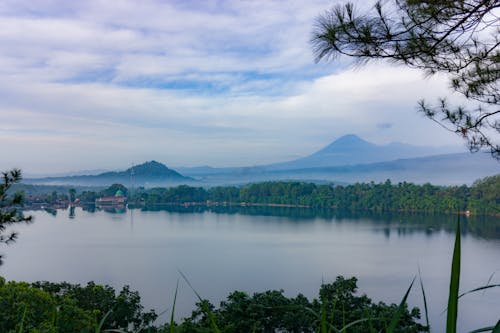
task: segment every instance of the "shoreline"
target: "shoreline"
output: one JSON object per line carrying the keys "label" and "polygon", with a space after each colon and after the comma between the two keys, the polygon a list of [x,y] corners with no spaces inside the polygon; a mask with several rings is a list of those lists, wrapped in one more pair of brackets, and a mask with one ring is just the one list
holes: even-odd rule
{"label": "shoreline", "polygon": [[[171,206],[172,207],[182,207],[186,208],[191,207],[204,207],[208,208],[213,207],[266,207],[289,208],[298,208],[314,210],[319,209],[325,209],[335,211],[345,211],[346,209],[340,209],[337,207],[315,207],[310,205],[294,204],[262,203],[238,202],[240,203],[226,202],[177,202],[155,203],[148,204],[140,203],[134,203],[128,202],[124,207],[131,209],[153,207]],[[24,211],[35,210],[55,210],[59,209],[64,210],[74,207],[98,207],[92,202],[80,202],[77,204],[71,204],[67,203],[66,205],[60,203],[54,204],[36,204],[26,205],[22,208]],[[385,210],[369,209],[358,209],[350,210],[348,208],[347,211],[356,212],[367,212],[390,213],[408,213],[457,215],[457,212],[443,211],[439,212],[423,210],[413,209]],[[458,211],[458,215],[463,216],[484,216],[500,218],[500,214],[483,214],[475,213],[467,210]],[[115,206],[109,206],[109,208],[113,208]]]}

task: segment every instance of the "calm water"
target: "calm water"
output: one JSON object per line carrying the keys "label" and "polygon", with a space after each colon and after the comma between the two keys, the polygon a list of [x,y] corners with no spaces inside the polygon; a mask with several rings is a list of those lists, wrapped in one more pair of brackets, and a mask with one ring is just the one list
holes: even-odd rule
{"label": "calm water", "polygon": [[[331,281],[338,275],[358,277],[360,292],[369,295],[373,300],[398,303],[420,266],[431,312],[430,317],[434,332],[443,332],[445,316],[440,313],[445,309],[454,236],[452,229],[456,218],[402,215],[364,217],[295,209],[245,208],[228,211],[151,211],[129,210],[119,215],[101,211],[89,212],[77,208],[71,219],[68,210],[58,211],[55,216],[46,212],[31,212],[36,218],[34,224],[15,226],[20,233],[19,240],[10,247],[1,246],[0,251],[6,255],[0,274],[8,279],[30,281],[43,280],[85,283],[90,280],[120,288],[126,284],[139,291],[146,308],[154,308],[159,312],[171,306],[175,285],[180,276],[178,270],[184,272],[201,295],[217,304],[232,290],[251,292],[282,288],[289,297],[301,292],[310,298],[315,297],[322,281]],[[468,220],[464,224],[461,291],[465,291],[485,284],[494,272],[492,283],[500,283],[500,221]],[[494,324],[500,317],[500,288],[463,297],[460,306],[460,332]],[[188,316],[196,300],[188,286],[180,281],[178,316]],[[409,300],[410,305],[422,307],[420,288],[414,288]]]}

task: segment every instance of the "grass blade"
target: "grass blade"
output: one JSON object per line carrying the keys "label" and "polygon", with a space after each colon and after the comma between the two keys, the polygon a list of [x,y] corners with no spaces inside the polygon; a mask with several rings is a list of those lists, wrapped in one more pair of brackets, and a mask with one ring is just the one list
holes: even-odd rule
{"label": "grass blade", "polygon": [[105,321],[110,314],[111,314],[112,310],[109,310],[103,317],[99,323],[95,328],[95,333],[101,333],[102,329],[102,325],[103,326]]}
{"label": "grass blade", "polygon": [[485,332],[500,333],[500,319],[495,326],[487,327],[482,328],[471,331],[468,333],[476,333]]}
{"label": "grass blade", "polygon": [[374,326],[373,328],[372,318],[371,314],[367,312],[365,316],[366,317],[368,317],[368,324],[370,332],[371,333],[376,333]]}
{"label": "grass blade", "polygon": [[321,302],[320,315],[320,333],[327,333],[327,325],[326,310],[326,306],[325,301],[323,301]]}
{"label": "grass blade", "polygon": [[[334,300],[333,304],[332,304],[331,321],[332,322],[331,326],[333,327],[333,325],[335,317],[335,312],[337,301],[338,300]],[[331,333],[332,331],[331,327],[329,331]]]}
{"label": "grass blade", "polygon": [[[492,280],[496,272],[496,271],[492,273],[489,278],[486,284],[486,285],[490,285],[490,283]],[[483,293],[484,295],[484,292]]]}
{"label": "grass blade", "polygon": [[500,319],[495,326],[492,332],[493,333],[500,333]]}
{"label": "grass blade", "polygon": [[170,333],[174,333],[175,332],[174,323],[174,316],[176,300],[178,291],[179,281],[178,279],[177,282],[174,297],[172,309],[170,321],[170,327],[169,331]]}
{"label": "grass blade", "polygon": [[404,296],[400,304],[397,309],[396,313],[393,316],[389,326],[386,330],[387,333],[394,333],[396,329],[398,323],[404,311],[404,308],[410,291],[414,283],[415,279],[416,278],[414,278],[411,283]]}
{"label": "grass blade", "polygon": [[342,324],[345,328],[346,324],[345,311],[345,307],[343,303],[342,308]]}
{"label": "grass blade", "polygon": [[20,325],[18,333],[22,333],[24,330],[24,323],[26,315],[27,310],[27,306],[25,303],[24,308],[23,314],[22,316]]}
{"label": "grass blade", "polygon": [[460,221],[460,217],[458,216],[454,249],[453,252],[451,272],[449,294],[448,303],[447,316],[446,333],[456,333],[458,312],[459,286],[460,277],[461,251],[461,244]]}
{"label": "grass blade", "polygon": [[476,288],[463,293],[458,296],[458,298],[460,298],[468,294],[483,290],[487,290],[485,289],[500,287],[500,284],[494,284],[492,285],[488,285]]}
{"label": "grass blade", "polygon": [[425,314],[426,325],[430,333],[430,327],[428,315],[428,309],[425,291],[423,284],[420,268],[420,267],[418,268],[419,280],[423,298]]}
{"label": "grass blade", "polygon": [[347,329],[351,327],[352,326],[356,325],[363,322],[370,321],[371,323],[371,318],[364,318],[356,320],[355,320],[341,328],[340,332],[343,333],[347,332]]}
{"label": "grass blade", "polygon": [[486,327],[478,329],[476,329],[472,331],[468,332],[469,333],[474,333],[489,332],[493,332],[491,331],[495,328],[492,326],[490,327]]}
{"label": "grass blade", "polygon": [[[312,309],[307,307],[297,306],[293,308],[295,308],[304,310],[310,313],[316,317],[319,325],[318,332],[321,332],[321,325],[323,324],[322,319],[322,315],[317,313],[317,312]],[[336,333],[340,333],[340,331],[327,321],[323,322],[334,332]]]}
{"label": "grass blade", "polygon": [[201,297],[198,293],[193,287],[187,278],[182,272],[183,271],[179,271],[182,277],[188,285],[193,291],[199,300],[202,307],[205,313],[208,317],[212,325],[212,328],[215,333],[220,333],[220,331],[215,321],[215,319],[212,313]]}

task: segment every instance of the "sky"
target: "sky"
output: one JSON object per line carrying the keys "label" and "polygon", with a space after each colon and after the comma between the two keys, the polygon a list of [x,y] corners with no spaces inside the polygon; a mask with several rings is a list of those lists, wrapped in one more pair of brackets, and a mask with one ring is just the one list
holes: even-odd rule
{"label": "sky", "polygon": [[[427,78],[419,71],[380,62],[355,67],[351,58],[340,58],[335,61],[315,63],[310,41],[315,18],[337,2],[318,0],[302,1],[244,0],[238,1],[96,0],[76,1],[54,0],[0,0],[0,138],[3,148],[0,171],[16,167],[32,175],[92,169],[122,169],[149,160],[157,160],[169,166],[249,166],[289,160],[310,154],[343,135],[352,133],[377,144],[400,142],[422,146],[463,146],[462,140],[417,112],[417,101],[424,97],[431,102],[449,94],[447,78],[438,76]],[[363,0],[357,6],[367,6]]]}

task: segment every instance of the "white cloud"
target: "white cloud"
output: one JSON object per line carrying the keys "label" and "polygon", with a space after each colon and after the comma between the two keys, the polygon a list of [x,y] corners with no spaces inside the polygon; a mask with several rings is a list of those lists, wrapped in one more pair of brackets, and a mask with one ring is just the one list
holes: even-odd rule
{"label": "white cloud", "polygon": [[[314,17],[331,6],[331,2],[320,0],[308,2],[292,1],[285,6],[279,1],[176,2],[138,1],[101,1],[69,2],[45,0],[34,6],[31,1],[17,1],[0,4],[0,138],[8,143],[0,169],[19,166],[33,173],[82,169],[118,168],[147,159],[157,159],[173,165],[250,165],[274,162],[309,153],[343,134],[356,133],[375,142],[401,141],[416,144],[457,144],[459,140],[415,112],[416,102],[420,97],[435,97],[448,93],[446,79],[438,77],[426,81],[419,72],[377,63],[357,70],[346,70],[345,58],[334,64],[314,64],[309,39]],[[393,126],[382,131],[376,124],[390,122]]]}

